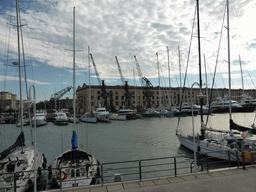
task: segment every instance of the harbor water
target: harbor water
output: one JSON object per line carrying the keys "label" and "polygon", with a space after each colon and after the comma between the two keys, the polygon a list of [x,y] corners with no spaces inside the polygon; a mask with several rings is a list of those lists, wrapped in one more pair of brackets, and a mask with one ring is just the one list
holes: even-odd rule
{"label": "harbor water", "polygon": [[[178,117],[167,118],[164,117],[160,118],[148,118],[126,121],[112,121],[109,123],[101,123],[91,124],[81,122],[75,125],[75,129],[78,136],[78,146],[92,153],[97,158],[100,163],[118,162],[123,161],[138,160],[165,157],[178,156],[189,152],[181,147],[179,142],[175,134],[177,129]],[[52,122],[48,122],[46,126],[37,127],[36,132],[36,144],[38,149],[45,154],[47,161],[47,166],[49,166],[54,158],[55,157],[71,147],[71,138],[74,125],[71,123],[62,126],[53,124]],[[14,143],[20,132],[20,128],[13,124],[1,124],[0,147],[0,151],[2,151],[10,146]],[[207,125],[213,128],[227,130],[229,129],[229,114],[211,114]],[[250,127],[254,123],[255,113],[236,113],[231,115],[235,122],[241,125]],[[179,122],[180,126],[179,130],[185,133],[192,133],[192,116],[181,117]],[[34,136],[34,129],[31,129],[30,126],[24,126],[26,145],[31,145],[31,140]],[[199,133],[200,129],[200,116],[198,115],[194,117],[194,125],[195,133]],[[203,119],[207,119],[205,115]]]}

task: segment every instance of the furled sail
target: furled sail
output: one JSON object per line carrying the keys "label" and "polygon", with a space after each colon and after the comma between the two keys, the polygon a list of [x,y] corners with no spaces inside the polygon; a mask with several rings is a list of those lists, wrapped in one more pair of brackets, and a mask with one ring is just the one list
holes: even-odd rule
{"label": "furled sail", "polygon": [[230,123],[230,130],[238,130],[244,132],[248,130],[251,130],[252,133],[256,135],[256,129],[252,129],[247,127],[241,126],[235,123],[234,122],[231,118]]}
{"label": "furled sail", "polygon": [[7,149],[6,149],[0,153],[0,160],[2,160],[7,156],[18,148],[18,147],[25,146],[25,141],[24,132],[21,132],[17,139],[15,143]]}
{"label": "furled sail", "polygon": [[72,140],[71,141],[72,145],[72,149],[74,149],[78,148],[77,139],[77,135],[75,131],[73,131]]}

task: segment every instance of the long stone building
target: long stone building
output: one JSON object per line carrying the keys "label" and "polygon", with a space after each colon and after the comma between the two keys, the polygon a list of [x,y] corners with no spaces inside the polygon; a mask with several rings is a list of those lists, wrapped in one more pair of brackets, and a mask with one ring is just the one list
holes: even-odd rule
{"label": "long stone building", "polygon": [[[101,95],[101,86],[96,86],[94,85],[90,86],[91,92],[91,100],[89,98],[89,85],[83,84],[81,88],[80,85],[77,89],[77,112],[81,114],[87,112],[92,111],[99,106],[102,100]],[[158,87],[154,87],[149,91],[153,91],[153,95],[151,98],[151,107],[154,108],[159,106],[163,107],[174,106],[178,106],[180,103],[182,90],[178,87],[173,88],[161,87],[161,89]],[[123,108],[125,100],[124,94],[125,92],[122,86],[105,86],[106,92],[108,92],[110,96],[107,100],[107,106],[108,110],[112,109],[117,110]],[[129,92],[131,92],[133,96],[131,97],[132,108],[139,110],[145,108],[146,99],[143,93],[143,87],[137,86],[129,86]],[[192,95],[191,94],[191,89],[185,87],[183,97],[183,102],[191,104],[191,98],[193,98],[193,103],[199,104],[200,100],[198,96],[200,91],[199,88],[193,88]],[[211,101],[215,101],[219,97],[226,97],[229,93],[229,89],[213,89],[212,94]],[[232,99],[239,101],[241,98],[242,93],[242,89],[232,89]],[[207,91],[208,93],[208,98],[210,98],[211,92],[210,90],[202,89],[203,95],[204,95],[203,100],[204,104],[208,103],[207,102]],[[245,92],[254,98],[256,97],[256,93],[255,90],[245,90]],[[91,101],[91,106],[90,105],[89,101]],[[159,98],[161,94],[161,99]]]}

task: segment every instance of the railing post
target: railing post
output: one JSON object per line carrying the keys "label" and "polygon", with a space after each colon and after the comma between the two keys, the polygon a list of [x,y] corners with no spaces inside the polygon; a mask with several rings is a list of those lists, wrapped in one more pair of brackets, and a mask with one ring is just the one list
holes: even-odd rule
{"label": "railing post", "polygon": [[17,183],[16,182],[17,180],[17,176],[15,172],[14,174],[14,192],[16,192],[17,187],[16,185]]}
{"label": "railing post", "polygon": [[139,176],[140,182],[142,180],[142,176],[141,167],[141,160],[139,160]]}
{"label": "railing post", "polygon": [[59,177],[60,181],[60,189],[62,192],[62,168],[60,168],[60,179]]}
{"label": "railing post", "polygon": [[176,157],[174,157],[174,167],[175,173],[175,177],[177,177],[177,170],[176,161]]}
{"label": "railing post", "polygon": [[208,160],[208,156],[206,154],[206,160],[207,172],[209,172],[209,165]]}
{"label": "railing post", "polygon": [[244,171],[246,169],[245,166],[245,153],[246,152],[242,151],[242,157],[243,167]]}
{"label": "railing post", "polygon": [[239,160],[238,151],[236,151],[237,163],[237,168],[239,168]]}
{"label": "railing post", "polygon": [[101,164],[101,181],[103,187],[103,164]]}
{"label": "railing post", "polygon": [[228,165],[230,168],[230,160],[231,162],[230,157],[230,151],[228,151],[228,160],[229,160]]}

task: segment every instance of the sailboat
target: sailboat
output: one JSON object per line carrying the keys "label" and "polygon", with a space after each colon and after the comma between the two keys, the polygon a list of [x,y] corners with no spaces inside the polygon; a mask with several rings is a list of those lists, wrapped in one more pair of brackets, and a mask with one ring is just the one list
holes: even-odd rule
{"label": "sailboat", "polygon": [[158,57],[158,53],[156,53],[157,59],[158,76],[159,88],[159,105],[157,109],[155,110],[160,113],[160,116],[173,117],[174,117],[174,111],[173,113],[171,106],[170,108],[166,108],[161,106],[162,101],[161,90],[160,75],[160,70]]}
{"label": "sailboat", "polygon": [[95,123],[97,122],[97,118],[94,112],[93,114],[91,111],[91,93],[90,78],[90,47],[88,47],[88,60],[89,76],[89,98],[88,96],[89,100],[89,112],[87,112],[81,117],[81,121],[84,122],[91,123]]}
{"label": "sailboat", "polygon": [[[93,184],[97,183],[97,177],[99,173],[99,168],[98,170],[99,163],[93,155],[86,151],[78,148],[77,138],[77,134],[75,128],[76,124],[74,121],[73,127],[73,131],[71,143],[72,143],[72,148],[66,151],[60,155],[55,158],[51,166],[52,181],[57,181],[58,185],[62,188],[79,187]],[[74,118],[76,115],[76,104],[75,100],[76,94],[75,87],[75,6],[73,12],[73,68],[73,106]]]}
{"label": "sailboat", "polygon": [[[22,192],[28,189],[31,183],[34,181],[34,188],[36,192],[36,180],[38,176],[37,170],[42,167],[45,159],[43,154],[35,148],[36,141],[30,146],[25,146],[25,137],[23,127],[23,118],[19,118],[21,119],[21,132],[16,141],[13,145],[8,148],[0,153],[0,189],[11,191],[15,191]],[[20,110],[20,117],[23,117],[23,104],[21,75],[20,52],[20,34],[19,27],[21,26],[19,22],[19,7],[18,0],[16,0],[17,27],[18,52],[18,64],[16,61],[15,65],[18,65],[19,71],[19,78],[20,106],[19,112]]]}
{"label": "sailboat", "polygon": [[[243,137],[243,134],[235,135],[237,134],[231,130],[234,129],[239,129],[243,131],[248,130],[244,127],[238,125],[234,123],[231,117],[231,103],[230,106],[230,130],[227,131],[209,128],[204,124],[203,120],[203,116],[201,114],[201,132],[196,137],[193,130],[193,135],[187,135],[181,134],[179,129],[177,129],[176,134],[181,144],[192,151],[196,152],[200,154],[204,154],[208,156],[224,160],[232,161],[237,162],[243,162],[242,152],[250,153],[251,152],[256,152],[255,149],[256,149],[253,141],[247,137]],[[231,95],[231,89],[230,66],[230,56],[229,33],[229,1],[227,0],[227,14],[228,46],[228,55],[229,77],[229,98]],[[200,38],[199,15],[199,0],[197,0],[197,11],[198,33],[198,41],[199,63],[199,68],[201,64],[200,49]],[[200,70],[199,76],[200,82],[200,89],[202,88],[201,71],[201,67]],[[250,162],[250,159],[246,159],[245,162]],[[206,131],[210,132],[206,135]],[[201,102],[200,102],[202,107],[202,100]]]}

